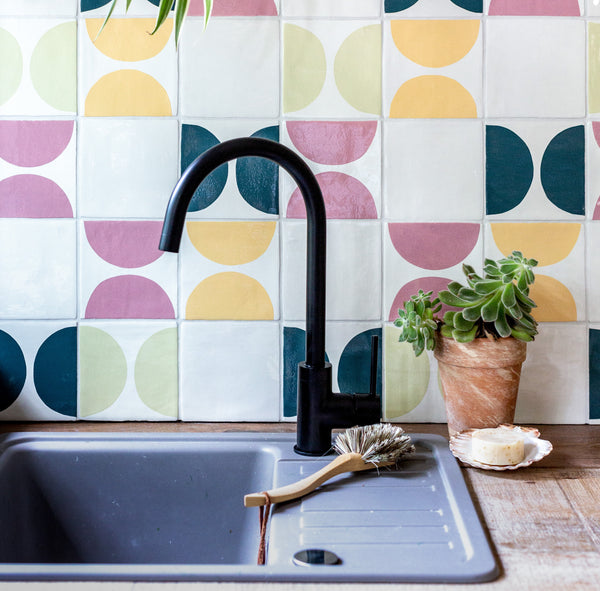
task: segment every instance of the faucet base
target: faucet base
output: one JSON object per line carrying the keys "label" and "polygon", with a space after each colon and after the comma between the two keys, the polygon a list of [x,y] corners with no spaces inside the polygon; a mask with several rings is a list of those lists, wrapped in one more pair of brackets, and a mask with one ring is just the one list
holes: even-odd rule
{"label": "faucet base", "polygon": [[293,450],[300,455],[323,456],[331,451],[331,431],[336,428],[344,429],[358,425],[366,425],[381,422],[381,398],[375,394],[341,394],[332,392],[332,365],[326,362],[322,368],[311,367],[304,362],[298,365],[298,392],[297,443]]}

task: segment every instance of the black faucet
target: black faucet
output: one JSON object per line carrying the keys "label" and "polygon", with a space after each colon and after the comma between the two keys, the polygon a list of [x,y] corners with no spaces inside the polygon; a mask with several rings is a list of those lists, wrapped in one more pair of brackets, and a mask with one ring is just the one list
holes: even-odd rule
{"label": "black faucet", "polygon": [[318,182],[307,164],[295,153],[280,143],[260,138],[239,138],[223,142],[207,150],[189,165],[175,186],[167,207],[159,248],[164,251],[178,252],[189,204],[196,189],[213,170],[232,159],[253,156],[266,158],[283,167],[292,177],[299,187],[305,203],[307,218],[306,334],[306,360],[298,365],[297,443],[294,451],[304,455],[324,455],[331,449],[331,429],[379,422],[381,417],[381,398],[376,394],[377,350],[377,337],[373,339],[371,362],[371,392],[367,394],[340,394],[332,392],[332,366],[325,359],[326,214],[324,202]]}

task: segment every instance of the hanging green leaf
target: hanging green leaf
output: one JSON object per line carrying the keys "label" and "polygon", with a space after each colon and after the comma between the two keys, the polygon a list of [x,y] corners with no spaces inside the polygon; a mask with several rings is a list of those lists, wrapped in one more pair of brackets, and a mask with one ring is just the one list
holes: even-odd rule
{"label": "hanging green leaf", "polygon": [[[178,0],[176,5],[175,18],[175,42],[177,48],[178,46],[179,38],[185,17],[186,17],[189,4],[189,0]],[[205,16],[205,28],[208,21]]]}
{"label": "hanging green leaf", "polygon": [[205,12],[204,23],[205,30],[207,26],[210,18],[212,14],[213,2],[213,0],[204,0],[204,8]]}
{"label": "hanging green leaf", "polygon": [[112,0],[111,7],[110,5],[109,11],[102,24],[94,40],[95,41],[96,41],[98,37],[104,29],[110,19],[116,5],[117,1],[118,0]]}
{"label": "hanging green leaf", "polygon": [[[162,26],[166,19],[173,4],[173,0],[160,0],[158,9],[158,13],[154,29],[150,33],[151,35],[155,34],[158,29]],[[179,0],[176,1],[179,3]]]}

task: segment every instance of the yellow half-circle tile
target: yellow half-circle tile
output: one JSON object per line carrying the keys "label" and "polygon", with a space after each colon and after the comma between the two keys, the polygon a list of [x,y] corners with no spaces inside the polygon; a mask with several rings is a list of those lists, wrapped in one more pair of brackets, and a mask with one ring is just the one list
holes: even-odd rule
{"label": "yellow half-circle tile", "polygon": [[577,320],[577,310],[575,301],[571,293],[567,287],[559,281],[552,277],[536,274],[535,282],[530,289],[530,297],[536,302],[537,307],[533,309],[532,314],[538,322],[564,322]]}
{"label": "yellow half-circle tile", "polygon": [[170,100],[166,91],[152,76],[137,70],[118,70],[104,76],[98,80],[90,90],[85,101],[85,116],[171,116],[172,112]]}
{"label": "yellow half-circle tile", "polygon": [[479,20],[397,20],[391,22],[391,30],[393,39],[396,46],[402,54],[415,63],[428,67],[442,67],[455,63],[467,55],[474,45],[479,35],[480,25]]}
{"label": "yellow half-circle tile", "polygon": [[425,75],[408,80],[398,90],[393,99],[390,110],[390,117],[395,118],[477,118],[477,107],[475,101],[469,92],[456,80],[444,76],[434,75]]}
{"label": "yellow half-circle tile", "polygon": [[166,45],[173,29],[173,19],[167,19],[164,24],[153,36],[149,34],[154,28],[155,23],[154,19],[142,18],[116,18],[109,20],[102,32],[97,35],[105,19],[86,19],[86,26],[89,37],[96,47],[104,54],[112,59],[131,62],[144,60],[156,56]]}
{"label": "yellow half-circle tile", "polygon": [[497,223],[491,225],[492,235],[497,246],[504,256],[508,256],[515,250],[521,251],[526,257],[536,259],[540,266],[550,265],[565,259],[573,249],[579,237],[581,229],[581,224],[575,223]]}
{"label": "yellow half-circle tile", "polygon": [[274,316],[273,305],[264,287],[255,279],[243,274],[234,272],[225,272],[210,276],[197,285],[188,299],[186,307],[186,319],[227,320],[272,320]]}
{"label": "yellow half-circle tile", "polygon": [[217,263],[225,265],[237,265],[244,264],[257,259],[265,252],[272,240],[276,227],[276,222],[195,222],[187,222],[187,230],[189,238],[196,249],[205,257]]}

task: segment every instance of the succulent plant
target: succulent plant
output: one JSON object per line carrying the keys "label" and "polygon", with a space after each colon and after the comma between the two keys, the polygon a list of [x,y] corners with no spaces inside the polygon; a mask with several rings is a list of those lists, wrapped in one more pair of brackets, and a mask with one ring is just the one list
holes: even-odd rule
{"label": "succulent plant", "polygon": [[[529,296],[529,288],[535,278],[533,269],[537,264],[537,260],[525,258],[521,252],[514,250],[511,255],[496,261],[485,259],[483,278],[469,265],[463,264],[463,271],[467,280],[467,287],[455,281],[448,283],[448,289],[440,291],[437,298],[431,300],[432,293],[420,291],[410,299],[398,313],[398,319],[393,323],[401,329],[399,340],[411,343],[416,357],[426,349],[432,350],[435,346],[436,332],[464,343],[480,337],[498,338],[511,337],[524,341],[532,341],[537,333],[537,322],[530,313],[536,305]],[[441,309],[441,303],[459,309],[446,311],[442,321],[433,315]]]}
{"label": "succulent plant", "polygon": [[434,315],[441,310],[441,304],[438,298],[431,301],[432,291],[426,292],[419,290],[417,295],[413,295],[408,302],[404,302],[404,309],[398,310],[398,318],[394,321],[394,325],[401,328],[399,341],[411,343],[416,356],[418,356],[425,350],[433,350],[435,346],[435,334],[438,329],[438,320],[435,319]]}

